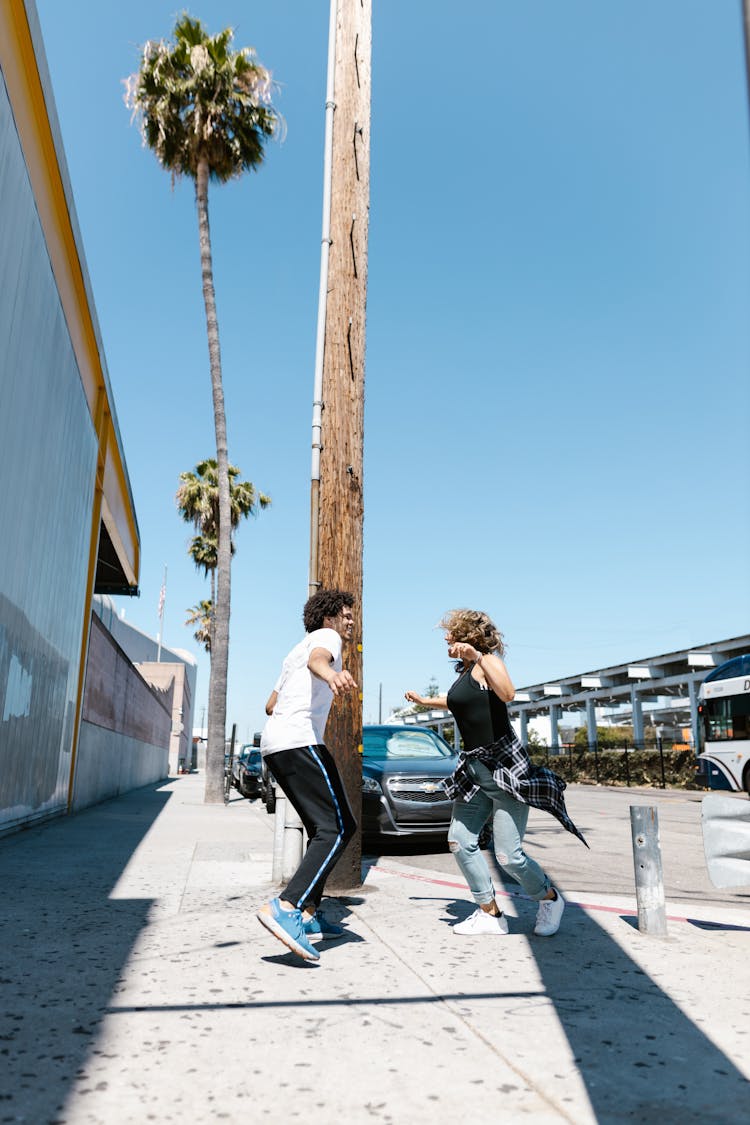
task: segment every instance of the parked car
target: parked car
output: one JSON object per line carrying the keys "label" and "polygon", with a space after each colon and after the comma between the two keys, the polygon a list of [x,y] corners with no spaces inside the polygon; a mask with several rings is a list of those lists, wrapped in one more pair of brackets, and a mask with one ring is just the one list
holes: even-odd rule
{"label": "parked car", "polygon": [[452,803],[440,783],[454,772],[458,756],[447,742],[430,729],[405,726],[367,725],[363,729],[362,830],[364,836],[446,835],[450,824]]}
{"label": "parked car", "polygon": [[[409,726],[379,725],[365,725],[363,729],[362,794],[362,832],[365,837],[422,835],[439,837],[447,834],[451,818],[452,802],[446,795],[440,783],[454,772],[458,755],[444,739],[428,728]],[[272,774],[263,763],[262,797],[269,813],[275,811],[276,787]],[[486,832],[481,845],[486,846],[488,836]]]}
{"label": "parked car", "polygon": [[271,814],[275,813],[276,805],[276,783],[273,775],[268,768],[265,759],[263,759],[261,770],[261,790],[260,795],[268,813]]}
{"label": "parked car", "polygon": [[245,745],[233,762],[233,783],[239,792],[245,797],[254,798],[261,795],[261,759],[260,750],[250,745]]}

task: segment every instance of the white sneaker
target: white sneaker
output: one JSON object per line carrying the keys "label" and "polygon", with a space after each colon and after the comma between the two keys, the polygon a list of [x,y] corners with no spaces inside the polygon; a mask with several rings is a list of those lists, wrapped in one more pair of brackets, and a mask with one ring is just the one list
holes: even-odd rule
{"label": "white sneaker", "polygon": [[558,931],[565,906],[565,902],[559,890],[555,887],[556,899],[551,900],[547,899],[540,901],[537,913],[534,934],[540,936],[552,936]]}
{"label": "white sneaker", "polygon": [[493,935],[498,936],[507,935],[509,931],[508,923],[504,915],[495,916],[483,910],[479,907],[469,918],[453,926],[453,932],[462,936],[486,935]]}

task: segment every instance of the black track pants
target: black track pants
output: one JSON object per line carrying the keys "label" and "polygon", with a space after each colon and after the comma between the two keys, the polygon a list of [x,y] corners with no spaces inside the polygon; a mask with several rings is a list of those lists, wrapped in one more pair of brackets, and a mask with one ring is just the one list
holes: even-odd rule
{"label": "black track pants", "polygon": [[339,772],[331,755],[324,745],[313,745],[280,751],[266,755],[266,761],[277,782],[299,815],[308,835],[308,846],[299,867],[280,897],[300,908],[307,906],[318,909],[326,880],[357,827]]}

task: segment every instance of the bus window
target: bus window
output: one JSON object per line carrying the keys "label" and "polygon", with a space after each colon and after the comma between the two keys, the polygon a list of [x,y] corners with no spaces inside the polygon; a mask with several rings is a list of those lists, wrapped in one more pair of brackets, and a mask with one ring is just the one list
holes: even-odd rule
{"label": "bus window", "polygon": [[733,737],[736,739],[750,739],[750,695],[732,697],[731,702],[731,711],[733,730]]}
{"label": "bus window", "polygon": [[721,741],[750,738],[750,695],[717,698],[709,700],[702,707],[705,720],[705,738],[711,741]]}

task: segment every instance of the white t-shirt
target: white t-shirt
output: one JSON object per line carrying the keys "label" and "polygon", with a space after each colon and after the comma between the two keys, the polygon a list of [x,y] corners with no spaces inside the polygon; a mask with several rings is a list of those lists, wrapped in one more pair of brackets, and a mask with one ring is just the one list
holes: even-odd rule
{"label": "white t-shirt", "polygon": [[340,635],[333,629],[324,628],[309,633],[291,651],[284,660],[281,673],[274,687],[278,697],[273,713],[266,722],[261,738],[261,752],[263,756],[282,750],[322,743],[333,694],[327,683],[311,673],[307,665],[310,655],[315,648],[323,648],[332,655],[334,671],[342,671],[341,649],[342,643]]}

